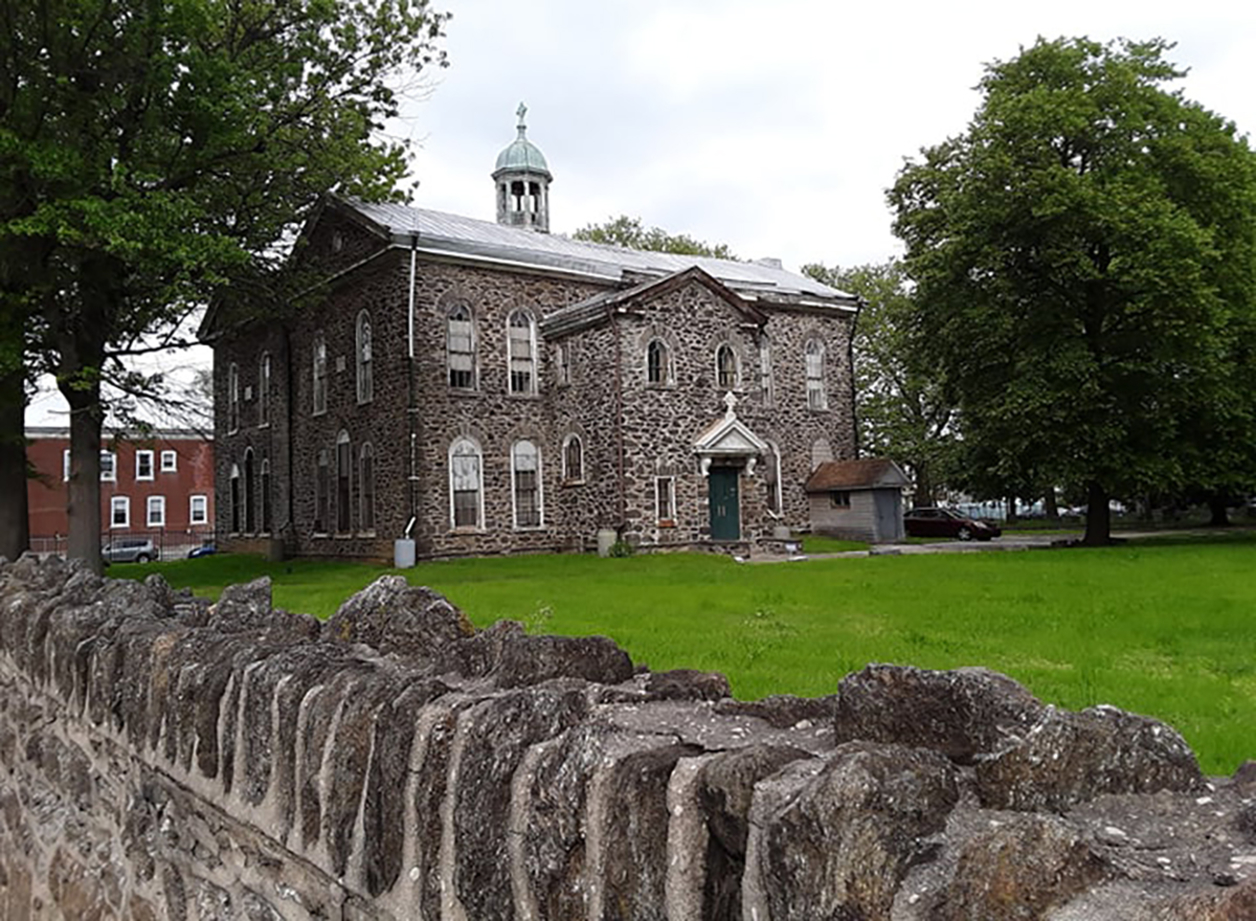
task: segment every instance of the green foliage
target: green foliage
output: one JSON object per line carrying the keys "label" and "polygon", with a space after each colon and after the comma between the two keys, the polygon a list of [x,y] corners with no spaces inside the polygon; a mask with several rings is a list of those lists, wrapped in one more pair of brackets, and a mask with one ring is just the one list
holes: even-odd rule
{"label": "green foliage", "polygon": [[[873,661],[937,668],[982,665],[1010,674],[1046,701],[1075,709],[1105,702],[1167,720],[1185,734],[1209,772],[1228,772],[1252,754],[1256,728],[1256,638],[1250,628],[1256,585],[1248,575],[1256,534],[1233,531],[1216,543],[1169,546],[1132,542],[1120,547],[1037,552],[890,556],[749,566],[712,554],[640,554],[612,565],[591,555],[535,556],[431,562],[403,572],[410,581],[442,591],[481,628],[507,617],[559,635],[607,634],[656,670],[688,667],[723,671],[743,700],[776,693],[833,694],[841,677]],[[214,595],[226,584],[272,574],[275,606],[328,617],[346,597],[390,570],[368,565],[301,560],[269,565],[261,557],[223,556],[174,563],[112,566],[109,573],[141,578],[158,571],[174,586]]]}
{"label": "green foliage", "polygon": [[[888,196],[896,212],[895,231],[907,243],[906,270],[916,282],[913,350],[934,368],[961,414],[965,463],[981,491],[1032,496],[1042,484],[1079,485],[1091,504],[1087,540],[1107,540],[1107,495],[1136,494],[1185,482],[1196,472],[1201,453],[1192,443],[1243,424],[1252,408],[1242,338],[1251,322],[1256,287],[1256,161],[1232,124],[1163,87],[1181,73],[1163,59],[1165,42],[1098,44],[1084,39],[1039,41],[1012,61],[990,64],[980,86],[984,99],[966,133],[926,150],[903,169]],[[1228,466],[1252,462],[1248,444],[1239,444]]]}
{"label": "green foliage", "polygon": [[672,235],[658,227],[644,228],[641,219],[622,215],[603,224],[591,224],[577,230],[572,235],[574,239],[632,249],[654,251],[677,254],[704,256],[732,260],[737,258],[725,244],[711,245],[682,234]]}
{"label": "green foliage", "polygon": [[905,268],[900,259],[892,258],[881,264],[869,264],[846,269],[815,264],[804,266],[802,272],[827,285],[859,296],[863,302],[855,328],[853,343],[856,405],[861,454],[891,458],[903,464],[913,478],[917,505],[933,504],[937,488],[947,482],[955,450],[955,413],[944,392],[940,375],[915,349],[912,334],[916,308]]}
{"label": "green foliage", "polygon": [[624,558],[633,556],[636,551],[635,546],[629,541],[620,539],[614,542],[610,547],[608,551],[608,556],[612,558]]}

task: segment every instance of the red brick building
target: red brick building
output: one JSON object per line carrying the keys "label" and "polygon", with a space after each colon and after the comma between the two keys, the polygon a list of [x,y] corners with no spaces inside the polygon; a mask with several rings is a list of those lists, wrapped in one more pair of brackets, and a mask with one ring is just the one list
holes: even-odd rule
{"label": "red brick building", "polygon": [[[165,558],[172,558],[212,537],[214,517],[214,444],[208,436],[190,431],[158,431],[149,436],[124,439],[106,435],[102,443],[101,502],[102,544],[122,535],[149,537]],[[66,506],[70,442],[67,428],[28,428],[27,458],[37,475],[27,481],[31,547],[38,552],[64,552],[68,525]]]}

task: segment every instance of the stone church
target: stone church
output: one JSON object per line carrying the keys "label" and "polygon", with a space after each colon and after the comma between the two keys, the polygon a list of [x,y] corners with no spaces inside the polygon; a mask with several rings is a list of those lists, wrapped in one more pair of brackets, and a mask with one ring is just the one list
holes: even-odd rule
{"label": "stone church", "polygon": [[412,538],[418,557],[587,549],[612,536],[643,548],[711,546],[740,550],[808,525],[808,476],[820,463],[855,457],[851,340],[858,300],[765,260],[746,262],[628,250],[549,234],[551,172],[541,151],[527,138],[522,106],[516,139],[499,154],[492,176],[496,223],[406,206],[329,198],[307,225],[297,257],[320,274],[324,294],[313,308],[236,326],[211,309],[201,333],[214,347],[217,531],[223,549],[268,549],[296,555],[391,558],[396,538]]}

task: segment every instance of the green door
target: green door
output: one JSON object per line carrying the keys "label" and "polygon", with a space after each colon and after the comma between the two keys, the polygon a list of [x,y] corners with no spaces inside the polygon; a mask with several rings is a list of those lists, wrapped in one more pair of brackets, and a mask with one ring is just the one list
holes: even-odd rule
{"label": "green door", "polygon": [[709,472],[710,531],[712,540],[740,540],[738,481],[740,472],[737,468],[721,467],[712,467]]}

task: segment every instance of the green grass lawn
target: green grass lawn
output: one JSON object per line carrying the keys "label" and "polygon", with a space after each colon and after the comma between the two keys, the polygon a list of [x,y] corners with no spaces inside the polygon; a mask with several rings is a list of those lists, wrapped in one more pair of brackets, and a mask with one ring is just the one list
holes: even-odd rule
{"label": "green grass lawn", "polygon": [[[829,695],[843,675],[876,661],[936,668],[979,664],[1008,673],[1045,700],[1072,709],[1105,702],[1167,720],[1185,734],[1209,773],[1229,772],[1256,751],[1256,539],[1241,532],[1216,542],[1154,540],[1111,548],[1039,552],[897,556],[749,565],[714,555],[674,554],[605,559],[589,556],[528,556],[422,564],[404,574],[447,595],[481,627],[504,617],[522,621],[536,632],[609,635],[653,670],[689,667],[724,671],[740,698],[778,693]],[[388,570],[359,564],[304,561],[270,564],[256,557],[227,556],[149,566],[113,566],[113,576],[139,576],[158,569],[173,584],[214,596],[222,585],[270,572],[275,581],[275,606],[328,616],[343,598]]]}

